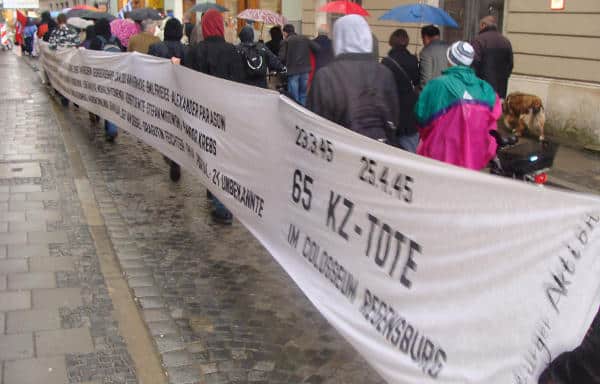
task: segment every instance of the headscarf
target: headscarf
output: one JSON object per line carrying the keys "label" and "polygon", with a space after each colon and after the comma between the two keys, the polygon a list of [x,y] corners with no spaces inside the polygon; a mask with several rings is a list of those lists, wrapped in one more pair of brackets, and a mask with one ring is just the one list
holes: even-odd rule
{"label": "headscarf", "polygon": [[239,36],[241,43],[246,44],[252,44],[254,41],[254,31],[252,27],[248,26],[244,26],[241,31],[240,30]]}
{"label": "headscarf", "polygon": [[333,32],[333,37],[334,51],[336,56],[345,53],[371,53],[373,49],[373,40],[371,31],[367,22],[362,16],[353,14],[342,17],[335,22]]}
{"label": "headscarf", "polygon": [[164,41],[180,41],[183,35],[183,28],[181,23],[175,18],[171,18],[166,22],[164,30]]}
{"label": "headscarf", "polygon": [[214,9],[211,9],[206,12],[202,18],[202,33],[204,38],[215,36],[224,37],[224,25],[223,18],[220,12]]}
{"label": "headscarf", "polygon": [[129,19],[114,19],[110,24],[112,34],[117,37],[123,46],[126,47],[128,46],[129,40],[132,36],[140,32],[141,28],[139,24]]}

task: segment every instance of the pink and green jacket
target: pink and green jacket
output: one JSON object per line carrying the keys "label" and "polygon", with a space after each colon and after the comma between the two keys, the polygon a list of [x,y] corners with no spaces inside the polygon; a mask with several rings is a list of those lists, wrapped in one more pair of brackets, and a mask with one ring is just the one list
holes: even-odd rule
{"label": "pink and green jacket", "polygon": [[456,165],[477,170],[483,169],[494,156],[496,151],[496,143],[488,131],[497,129],[496,122],[502,113],[500,100],[490,84],[478,78],[470,67],[462,66],[455,66],[445,70],[442,76],[430,81],[423,90],[415,107],[415,112],[420,131],[420,140],[417,153],[421,155]]}

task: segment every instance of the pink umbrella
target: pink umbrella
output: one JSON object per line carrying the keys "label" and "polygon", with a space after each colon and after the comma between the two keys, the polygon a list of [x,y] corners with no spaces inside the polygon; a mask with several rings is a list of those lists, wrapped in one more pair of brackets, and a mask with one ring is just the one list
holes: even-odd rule
{"label": "pink umbrella", "polygon": [[130,38],[141,31],[141,29],[138,24],[131,20],[127,19],[115,19],[110,23],[111,29],[111,33],[118,38],[121,43],[124,47],[127,47]]}
{"label": "pink umbrella", "polygon": [[273,25],[283,25],[287,23],[287,19],[283,16],[275,12],[269,10],[259,9],[246,9],[237,15],[237,18],[246,20],[250,20],[260,22],[264,24]]}

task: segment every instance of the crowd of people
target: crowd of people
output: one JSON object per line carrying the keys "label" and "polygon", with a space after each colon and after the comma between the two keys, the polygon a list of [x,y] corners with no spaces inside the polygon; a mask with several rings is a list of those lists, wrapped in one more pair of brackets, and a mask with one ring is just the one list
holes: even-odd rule
{"label": "crowd of people", "polygon": [[[357,15],[346,15],[335,22],[331,39],[327,27],[321,27],[315,40],[298,34],[292,24],[270,28],[270,42],[262,43],[252,26],[244,26],[239,33],[239,43],[235,45],[225,40],[225,27],[222,14],[215,10],[208,10],[196,26],[186,17],[183,23],[171,16],[161,23],[154,20],[133,21],[127,18],[111,22],[101,18],[82,32],[67,24],[66,15],[59,15],[55,23],[45,11],[37,28],[38,37],[48,41],[50,48],[73,47],[114,52],[138,52],[168,59],[172,62],[212,76],[263,88],[269,87],[269,73],[285,73],[283,92],[298,103],[331,121],[370,138],[434,159],[477,170],[484,168],[495,154],[496,144],[488,131],[496,129],[496,122],[501,114],[501,98],[505,97],[508,78],[512,70],[512,49],[509,42],[497,29],[495,19],[489,16],[481,20],[481,32],[472,43],[462,41],[449,45],[440,39],[440,29],[430,24],[421,29],[423,48],[418,58],[407,50],[411,40],[406,30],[398,28],[389,38],[390,52],[380,61],[378,55],[377,42],[365,19]],[[214,197],[214,218],[225,224],[232,222],[231,213]],[[114,141],[119,131],[113,122],[105,121],[104,126],[107,140]],[[177,182],[181,175],[180,166],[167,158],[170,168],[170,178]],[[90,121],[96,125],[100,118],[90,113]],[[61,96],[63,103],[68,106],[68,100]]]}
{"label": "crowd of people", "polygon": [[[48,42],[51,48],[72,47],[113,52],[138,52],[168,59],[175,65],[181,65],[212,76],[263,88],[269,87],[268,77],[271,72],[285,73],[285,85],[282,89],[293,100],[326,119],[365,136],[414,153],[456,165],[476,170],[483,169],[495,154],[496,144],[488,131],[496,129],[496,123],[501,114],[501,102],[506,96],[508,80],[513,68],[513,54],[510,42],[499,31],[494,17],[488,16],[480,20],[480,32],[472,42],[460,41],[449,45],[440,38],[440,31],[434,24],[421,28],[422,49],[418,57],[409,51],[410,38],[406,30],[398,28],[389,38],[390,51],[379,61],[378,43],[365,19],[357,15],[346,15],[335,22],[331,39],[327,27],[320,27],[314,40],[297,34],[293,25],[270,28],[271,41],[261,42],[252,26],[244,26],[239,33],[239,45],[226,42],[223,16],[217,10],[210,10],[204,14],[200,22],[194,26],[186,16],[183,23],[171,17],[158,28],[158,21],[120,21],[118,27],[101,18],[82,32],[68,26],[65,15],[59,15],[55,23],[46,11],[38,24],[26,31],[25,40],[34,35]],[[541,377],[540,383],[588,383],[590,377],[600,375],[597,364],[600,347],[600,327],[594,326],[580,347],[555,359]],[[217,198],[208,193],[214,208],[212,217],[220,223],[231,224],[233,216]],[[119,131],[113,123],[105,121],[106,140],[113,141]],[[180,166],[166,157],[169,166],[172,181],[180,180]],[[90,113],[90,122],[97,124],[100,118]],[[62,97],[63,105],[68,105],[68,100]]]}

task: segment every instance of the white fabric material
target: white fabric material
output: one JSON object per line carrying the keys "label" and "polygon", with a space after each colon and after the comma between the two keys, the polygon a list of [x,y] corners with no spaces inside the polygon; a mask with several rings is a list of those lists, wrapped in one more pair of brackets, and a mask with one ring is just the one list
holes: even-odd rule
{"label": "white fabric material", "polygon": [[368,53],[372,52],[373,46],[373,40],[370,28],[364,17],[357,15],[348,15],[343,17],[342,17],[335,22],[333,29],[333,39],[334,51],[336,56],[345,53]]}
{"label": "white fabric material", "polygon": [[112,122],[179,163],[212,191],[269,251],[324,316],[389,383],[416,384],[502,384],[537,383],[537,377],[552,357],[578,346],[600,304],[600,198],[534,186],[444,164],[367,139],[312,114],[280,94],[207,76],[149,55],[68,49],[52,52],[43,44],[42,65],[54,88],[80,106]]}

